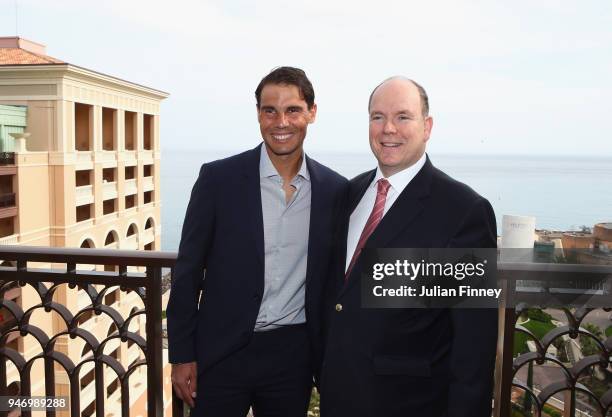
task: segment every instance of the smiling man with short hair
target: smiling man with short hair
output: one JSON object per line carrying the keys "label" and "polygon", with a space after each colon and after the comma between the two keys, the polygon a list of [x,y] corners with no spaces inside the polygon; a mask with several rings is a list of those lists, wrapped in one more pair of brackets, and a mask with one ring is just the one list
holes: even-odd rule
{"label": "smiling man with short hair", "polygon": [[305,155],[302,147],[309,124],[314,122],[317,110],[312,85],[302,70],[290,67],[279,67],[263,78],[255,91],[257,115],[263,143],[251,150],[229,158],[204,164],[193,189],[185,218],[167,311],[170,360],[173,386],[179,397],[194,407],[193,416],[244,417],[251,406],[258,417],[305,417],[313,382],[321,365],[321,318],[323,295],[332,249],[334,224],[342,209],[347,183],[344,178]]}
{"label": "smiling man with short hair", "polygon": [[488,201],[464,184],[454,180],[433,166],[425,152],[433,125],[425,90],[413,81],[403,77],[393,77],[378,85],[372,93],[369,104],[369,137],[371,149],[379,166],[350,180],[348,203],[349,207],[343,233],[346,239],[339,254],[335,287],[328,308],[328,331],[321,377],[321,417],[490,417],[497,322],[497,310],[362,308],[360,277],[364,269],[362,254],[363,248],[488,248],[496,246],[496,228],[494,212]]}

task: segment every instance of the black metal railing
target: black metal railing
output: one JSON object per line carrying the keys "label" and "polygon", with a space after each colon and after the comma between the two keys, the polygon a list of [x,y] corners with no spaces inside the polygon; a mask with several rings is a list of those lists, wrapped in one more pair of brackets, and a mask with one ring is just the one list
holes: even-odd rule
{"label": "black metal railing", "polygon": [[15,207],[16,203],[16,197],[15,193],[5,193],[0,195],[0,208],[4,208]]}
{"label": "black metal railing", "polygon": [[[498,267],[500,283],[512,300],[512,305],[502,305],[499,311],[499,327],[494,400],[494,417],[535,416],[609,416],[612,411],[612,374],[609,370],[612,352],[612,335],[606,336],[607,327],[612,328],[612,317],[607,317],[612,308],[612,298],[610,284],[612,280],[612,265],[545,264],[539,263],[499,263]],[[550,289],[551,284],[558,287],[578,283],[582,285],[593,283],[592,288],[604,285],[601,290],[579,291],[569,291],[565,288]],[[531,328],[519,322],[520,317],[529,317],[531,310],[544,319]],[[588,323],[596,313],[604,327],[600,333]],[[516,341],[532,341],[532,348],[527,351],[521,350]],[[597,373],[602,380],[592,384],[584,380]],[[583,352],[587,341],[593,347],[587,352]],[[572,357],[573,350],[578,350],[581,358]],[[584,303],[583,307],[570,307],[570,303],[577,304]],[[533,374],[541,376],[540,380],[534,380]],[[567,355],[562,349],[571,349]],[[551,353],[551,346],[558,354]],[[572,343],[581,349],[571,347]],[[550,298],[556,299],[551,305]],[[533,290],[539,286],[539,291]]]}
{"label": "black metal railing", "polygon": [[[164,252],[76,249],[64,249],[18,246],[0,246],[0,258],[17,266],[0,266],[0,307],[12,317],[8,326],[3,326],[0,335],[0,395],[7,395],[7,361],[12,362],[19,374],[20,396],[31,396],[31,370],[35,361],[42,360],[44,364],[45,396],[55,396],[56,364],[62,367],[69,379],[70,415],[76,417],[81,415],[80,395],[81,391],[79,372],[85,363],[93,362],[95,377],[95,411],[98,416],[105,416],[105,396],[104,365],[110,367],[117,375],[121,392],[121,416],[129,417],[129,377],[139,366],[146,366],[147,376],[147,408],[149,417],[163,417],[163,405],[161,299],[162,268],[170,268],[174,266],[176,254]],[[105,295],[117,285],[122,292],[135,292],[145,308],[133,310],[125,319],[114,307],[104,304]],[[105,344],[117,338],[122,343],[136,344],[142,351],[145,359],[136,361],[126,367],[111,355],[104,354]],[[105,314],[112,322],[114,331],[102,340],[98,340],[91,332],[79,326],[80,318],[93,312],[97,315]],[[7,337],[14,332],[19,332],[21,337],[32,336],[41,345],[41,352],[26,360],[21,352],[6,345]],[[70,288],[77,288],[85,291],[91,302],[85,307],[73,312],[74,306],[66,306],[53,300],[65,289],[66,285]],[[16,281],[21,287],[28,285],[36,292],[37,302],[30,306],[22,306],[12,300],[5,299],[4,294]],[[87,353],[77,362],[56,348],[56,342],[62,338],[79,338],[84,341]],[[64,321],[57,334],[30,323],[30,318],[39,310],[53,312]],[[146,315],[146,338],[128,330],[130,323],[137,315]],[[77,264],[112,266],[117,272],[77,270]],[[128,267],[145,267],[145,273],[128,272]],[[32,267],[33,263],[53,264],[54,268],[42,268]],[[22,411],[23,416],[30,417],[32,412]],[[55,416],[55,411],[48,412],[47,416]]]}
{"label": "black metal railing", "polygon": [[0,165],[14,165],[15,163],[15,153],[13,152],[0,152]]}
{"label": "black metal railing", "polygon": [[[52,396],[55,391],[55,362],[65,369],[70,381],[71,416],[80,416],[80,369],[86,361],[94,363],[95,405],[96,415],[104,415],[105,382],[103,378],[103,365],[110,366],[119,378],[122,416],[129,416],[129,377],[138,366],[147,366],[147,404],[149,416],[159,417],[163,415],[161,300],[162,268],[174,268],[176,253],[87,249],[58,249],[18,246],[0,246],[0,260],[14,262],[14,267],[0,266],[0,307],[12,317],[0,331],[0,396],[6,392],[6,362],[11,361],[19,371],[21,395],[29,395],[31,387],[30,372],[34,360],[42,359],[45,365],[45,393]],[[493,416],[497,417],[554,415],[550,403],[554,399],[559,415],[570,416],[602,415],[612,412],[612,382],[609,371],[605,370],[607,388],[602,392],[585,385],[583,379],[585,374],[608,369],[612,353],[612,336],[594,334],[585,324],[594,313],[611,310],[610,287],[591,294],[588,308],[573,309],[563,304],[559,305],[567,324],[558,323],[539,336],[517,321],[531,307],[540,307],[541,294],[523,292],[518,306],[507,304],[500,307]],[[612,266],[592,266],[564,264],[500,263],[498,267],[500,282],[508,293],[517,294],[522,292],[516,283],[531,281],[569,281],[578,278],[583,281],[602,282],[602,277],[612,277]],[[110,289],[117,286],[123,291],[135,291],[143,302],[144,308],[133,312],[125,319],[111,306],[103,304]],[[103,354],[104,346],[111,339],[120,339],[122,343],[137,344],[146,358],[126,367],[111,356]],[[592,340],[595,351],[581,358],[558,358],[548,350],[562,339],[576,340],[582,337]],[[109,316],[117,329],[101,341],[79,326],[85,315],[93,313]],[[42,353],[26,361],[19,352],[5,345],[7,338],[12,332],[20,332],[20,338],[30,334],[41,344]],[[70,289],[76,287],[85,291],[91,303],[75,313],[54,300],[54,295],[67,285]],[[31,315],[40,308],[59,315],[66,325],[64,330],[52,335],[29,323]],[[532,383],[518,376],[530,363],[535,367],[553,363],[560,371],[561,377],[546,383]],[[80,337],[91,351],[77,363],[54,347],[60,337]],[[41,301],[26,309],[3,296],[16,284],[22,286],[30,285],[36,292]],[[129,323],[138,313],[146,316],[146,338],[128,330]],[[515,353],[515,340],[522,334],[534,343],[535,350]],[[118,272],[85,271],[77,269],[77,264],[116,266]],[[187,408],[172,392],[172,416],[181,417]],[[53,264],[54,268],[43,269],[31,267],[33,262]],[[146,273],[127,272],[130,266],[146,267]],[[533,410],[520,410],[521,406],[528,403]],[[581,396],[590,397],[589,405]],[[548,305],[543,311],[550,312]]]}

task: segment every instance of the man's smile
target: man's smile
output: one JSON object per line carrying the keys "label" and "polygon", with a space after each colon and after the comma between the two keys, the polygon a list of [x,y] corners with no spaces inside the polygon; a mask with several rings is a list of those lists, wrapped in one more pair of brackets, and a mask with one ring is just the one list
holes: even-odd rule
{"label": "man's smile", "polygon": [[380,142],[380,144],[382,147],[391,148],[395,148],[399,147],[404,143],[399,142],[383,141],[384,142]]}
{"label": "man's smile", "polygon": [[274,140],[282,142],[286,141],[293,136],[293,133],[284,133],[280,134],[279,133],[275,134],[271,134],[271,135]]}

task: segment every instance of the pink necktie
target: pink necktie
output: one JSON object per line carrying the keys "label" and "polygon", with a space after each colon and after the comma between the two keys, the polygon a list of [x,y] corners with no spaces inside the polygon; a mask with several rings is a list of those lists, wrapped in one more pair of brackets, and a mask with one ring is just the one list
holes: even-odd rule
{"label": "pink necktie", "polygon": [[349,275],[361,252],[365,243],[380,222],[383,216],[387,194],[391,184],[384,178],[378,179],[376,199],[372,210],[362,232],[348,268],[345,275],[345,280],[347,280]]}

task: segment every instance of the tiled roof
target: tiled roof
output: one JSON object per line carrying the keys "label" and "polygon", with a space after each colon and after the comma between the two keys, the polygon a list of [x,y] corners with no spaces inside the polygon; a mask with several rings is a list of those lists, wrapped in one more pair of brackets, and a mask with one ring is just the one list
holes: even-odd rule
{"label": "tiled roof", "polygon": [[49,56],[37,54],[18,48],[0,48],[0,65],[20,65],[43,64],[60,64],[65,62]]}

